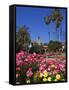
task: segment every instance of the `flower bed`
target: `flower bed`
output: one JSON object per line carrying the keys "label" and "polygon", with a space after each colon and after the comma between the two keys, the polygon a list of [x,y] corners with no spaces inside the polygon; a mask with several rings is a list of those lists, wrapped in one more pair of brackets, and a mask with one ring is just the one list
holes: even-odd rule
{"label": "flower bed", "polygon": [[22,84],[27,83],[37,83],[50,82],[65,81],[65,76],[66,78],[65,74],[66,76],[65,72],[66,74],[65,69],[65,63],[61,62],[59,62],[63,59],[58,57],[58,59],[61,59],[57,61],[57,59],[53,60],[48,58],[46,60],[46,55],[44,54],[35,54],[37,53],[30,54],[24,51],[20,51],[19,53],[16,53],[16,81],[22,83]]}

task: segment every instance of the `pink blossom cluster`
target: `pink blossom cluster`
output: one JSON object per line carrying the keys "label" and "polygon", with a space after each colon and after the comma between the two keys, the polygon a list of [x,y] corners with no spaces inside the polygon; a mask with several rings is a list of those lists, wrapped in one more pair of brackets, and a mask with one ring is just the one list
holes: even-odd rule
{"label": "pink blossom cluster", "polygon": [[[66,67],[65,62],[61,62],[62,58],[62,56],[59,57],[58,55],[57,59],[53,60],[55,59],[46,58],[46,54],[37,54],[35,53],[31,54],[24,51],[20,51],[19,53],[16,53],[16,72],[21,70],[21,66],[25,66],[26,67],[27,66],[29,68],[26,68],[25,73],[26,77],[30,78],[31,77],[34,75],[34,72],[44,72],[46,70],[49,74],[53,75],[51,74],[55,75],[59,73],[60,72],[63,74],[65,74],[65,65]],[[30,64],[34,65],[32,64],[37,63],[38,65],[38,67],[36,71],[33,71],[33,69],[30,65]],[[20,75],[20,73],[16,73],[16,77],[17,79]],[[63,56],[63,61],[65,59]]]}

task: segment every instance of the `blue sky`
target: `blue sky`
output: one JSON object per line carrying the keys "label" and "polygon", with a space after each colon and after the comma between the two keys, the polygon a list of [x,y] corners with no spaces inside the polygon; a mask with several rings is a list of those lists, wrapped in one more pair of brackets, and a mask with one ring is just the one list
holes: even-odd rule
{"label": "blue sky", "polygon": [[[38,36],[39,36],[42,43],[48,43],[49,41],[49,37],[48,32],[50,32],[50,38],[51,40],[55,40],[56,36],[55,32],[56,34],[55,29],[55,25],[56,24],[52,23],[48,25],[47,26],[44,22],[44,17],[51,14],[51,13],[53,9],[51,8],[39,8],[25,7],[18,7],[17,5],[16,10],[16,32],[18,29],[18,27],[20,27],[24,25],[25,25],[30,28],[28,29],[30,30],[28,30],[30,34],[32,42],[34,39],[34,41],[37,40]],[[65,31],[66,29],[66,10],[64,9],[60,9],[60,13],[64,16],[64,18],[61,25],[62,25],[62,30]]]}

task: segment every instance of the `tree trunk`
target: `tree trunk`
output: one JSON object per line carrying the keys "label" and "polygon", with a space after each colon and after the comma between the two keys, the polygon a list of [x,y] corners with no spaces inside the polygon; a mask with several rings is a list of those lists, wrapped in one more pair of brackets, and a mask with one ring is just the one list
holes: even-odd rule
{"label": "tree trunk", "polygon": [[56,29],[56,40],[57,42],[57,37],[58,33],[57,32],[57,26]]}

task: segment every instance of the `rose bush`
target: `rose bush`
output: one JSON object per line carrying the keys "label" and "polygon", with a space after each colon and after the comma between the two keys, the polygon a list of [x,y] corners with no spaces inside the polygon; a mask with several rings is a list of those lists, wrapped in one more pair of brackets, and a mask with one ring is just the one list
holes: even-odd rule
{"label": "rose bush", "polygon": [[54,59],[50,58],[46,58],[46,54],[37,54],[35,53],[31,54],[24,51],[20,51],[19,53],[16,53],[16,81],[22,83],[36,83],[49,82],[64,81],[65,81],[65,74],[66,76],[65,72],[66,74],[65,70],[65,66],[66,66],[64,61],[63,63],[63,59],[65,62],[65,58],[62,59],[62,56],[61,56],[57,58],[57,57]]}

